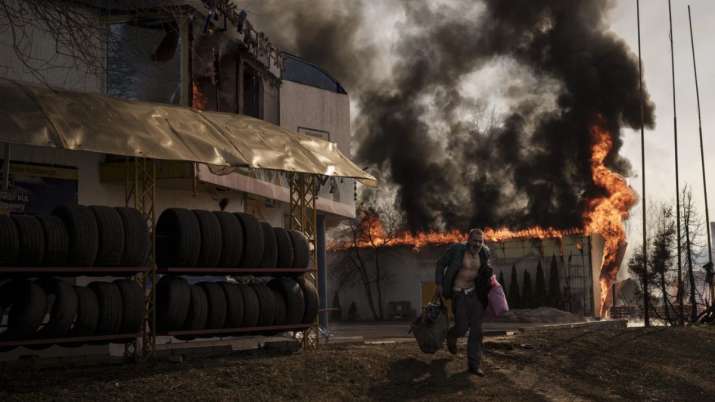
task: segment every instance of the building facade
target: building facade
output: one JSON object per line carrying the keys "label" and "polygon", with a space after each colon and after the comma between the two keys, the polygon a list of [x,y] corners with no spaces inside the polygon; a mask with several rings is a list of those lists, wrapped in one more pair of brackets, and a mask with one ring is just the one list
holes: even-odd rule
{"label": "building facade", "polygon": [[[599,236],[569,236],[559,239],[516,239],[498,242],[487,242],[491,252],[491,262],[496,276],[504,278],[503,287],[508,294],[512,281],[512,272],[516,272],[518,284],[523,295],[525,273],[529,272],[534,289],[539,263],[544,273],[545,286],[548,293],[552,263],[556,265],[561,297],[559,301],[559,308],[581,315],[598,317],[601,293],[599,279],[603,258],[603,239]],[[403,319],[413,317],[434,296],[434,278],[436,262],[446,249],[447,245],[425,246],[418,250],[408,247],[393,247],[376,249],[364,248],[360,250],[362,261],[366,264],[375,311],[382,305],[383,319]],[[340,311],[333,316],[342,319],[375,320],[365,289],[363,278],[357,274],[354,263],[349,260],[348,254],[355,250],[330,251],[328,262],[330,275],[329,294],[333,303],[339,305]],[[381,303],[378,302],[376,279],[380,282]],[[379,274],[375,267],[376,262],[380,265]],[[348,313],[354,303],[353,313]]]}

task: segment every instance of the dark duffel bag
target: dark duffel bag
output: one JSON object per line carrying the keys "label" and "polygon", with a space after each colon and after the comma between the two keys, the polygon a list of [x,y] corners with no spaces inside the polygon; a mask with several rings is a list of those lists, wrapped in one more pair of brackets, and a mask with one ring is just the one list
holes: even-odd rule
{"label": "dark duffel bag", "polygon": [[412,323],[409,331],[414,335],[421,350],[425,353],[434,353],[443,347],[447,334],[449,324],[447,309],[442,298],[434,298],[431,302],[424,306],[421,314]]}

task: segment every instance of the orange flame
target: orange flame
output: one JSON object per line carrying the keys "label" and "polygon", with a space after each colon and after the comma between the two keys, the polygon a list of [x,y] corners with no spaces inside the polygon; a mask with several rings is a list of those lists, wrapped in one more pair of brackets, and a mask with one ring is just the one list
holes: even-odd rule
{"label": "orange flame", "polygon": [[600,276],[601,292],[600,296],[601,302],[600,310],[602,318],[606,311],[606,300],[611,283],[615,281],[619,269],[618,258],[619,249],[625,245],[626,237],[625,233],[624,222],[629,216],[629,211],[637,200],[637,195],[622,176],[608,169],[604,163],[613,146],[613,141],[609,132],[602,127],[602,122],[600,121],[591,128],[592,145],[591,169],[594,183],[607,191],[608,195],[589,200],[587,210],[584,214],[585,228],[586,233],[597,233],[604,237],[605,242],[604,251],[604,260]]}
{"label": "orange flame", "polygon": [[[516,231],[505,228],[484,228],[484,240],[492,242],[529,238],[534,239],[561,238],[565,236],[599,234],[605,239],[603,263],[599,280],[601,289],[599,310],[604,318],[606,310],[606,300],[610,286],[615,280],[619,269],[618,252],[625,244],[624,220],[628,218],[630,209],[637,201],[637,195],[622,176],[608,169],[604,162],[613,147],[613,141],[609,132],[602,127],[603,121],[599,116],[599,122],[591,128],[592,147],[591,164],[593,183],[606,190],[607,195],[589,200],[584,215],[584,227],[564,230],[536,227]],[[409,232],[401,232],[391,236],[387,235],[378,215],[366,213],[359,223],[359,235],[355,242],[347,241],[331,241],[327,248],[332,251],[344,250],[353,247],[363,248],[409,246],[416,250],[426,246],[441,245],[467,241],[467,233],[456,230],[445,232],[430,231],[413,234]]]}
{"label": "orange flame", "polygon": [[[405,231],[390,235],[386,233],[382,223],[377,215],[366,213],[362,218],[359,224],[358,235],[355,243],[348,241],[332,241],[327,248],[332,251],[344,250],[353,247],[363,248],[374,247],[389,247],[408,246],[417,251],[426,246],[435,246],[462,242],[466,242],[468,233],[457,230],[442,232],[435,231],[412,233]],[[581,234],[581,229],[572,229],[562,230],[551,228],[534,227],[522,230],[511,230],[503,227],[498,229],[490,228],[484,229],[484,240],[491,242],[497,242],[515,239],[534,238],[542,239],[551,238],[561,238],[565,236]]]}
{"label": "orange flame", "polygon": [[203,94],[200,89],[196,82],[197,81],[192,81],[192,107],[198,110],[205,110],[207,106],[208,102],[207,96]]}

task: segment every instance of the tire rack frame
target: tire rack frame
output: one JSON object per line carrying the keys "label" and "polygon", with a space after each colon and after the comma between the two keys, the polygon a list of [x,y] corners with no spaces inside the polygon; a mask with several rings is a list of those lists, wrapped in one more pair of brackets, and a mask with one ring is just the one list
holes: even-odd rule
{"label": "tire rack frame", "polygon": [[[136,342],[125,344],[125,356],[137,358],[147,358],[153,355],[156,345],[156,312],[155,305],[156,301],[155,286],[157,278],[157,268],[155,259],[156,189],[157,185],[156,172],[156,161],[151,158],[125,158],[125,205],[137,209],[146,220],[150,233],[151,244],[149,258],[150,271],[138,274],[135,278],[145,291],[144,318],[141,345]],[[317,270],[317,212],[316,203],[320,189],[325,180],[320,175],[297,173],[286,173],[289,185],[289,228],[303,232],[308,240],[311,258],[311,267],[305,271],[317,290],[318,289]],[[304,349],[316,350],[319,343],[319,320],[317,316],[313,324],[302,332],[302,340]]]}
{"label": "tire rack frame", "polygon": [[[62,266],[58,267],[42,266],[1,266],[0,275],[10,278],[20,277],[20,278],[49,276],[54,277],[76,277],[80,276],[89,277],[95,276],[100,277],[127,277],[134,276],[151,271],[152,268],[147,266],[131,267],[118,266],[102,267],[93,266],[89,267],[74,267]],[[129,333],[106,335],[75,336],[56,338],[31,338],[0,341],[0,348],[7,347],[39,345],[60,345],[72,343],[81,343],[97,341],[107,341],[111,343],[125,344],[125,354],[127,346],[135,342],[137,338],[141,336],[141,332],[136,334]]]}
{"label": "tire rack frame", "polygon": [[150,269],[135,276],[135,279],[144,291],[144,318],[141,333],[141,343],[136,339],[132,342],[125,344],[125,356],[129,358],[144,359],[151,357],[155,351],[156,339],[155,325],[156,315],[155,305],[156,301],[155,287],[157,276],[157,269],[155,261],[155,230],[156,216],[155,212],[156,198],[156,163],[155,159],[133,157],[125,159],[125,206],[137,209],[142,215],[146,221],[150,236],[149,259],[148,264]]}
{"label": "tire rack frame", "polygon": [[[315,174],[295,173],[286,173],[290,191],[289,204],[290,219],[288,227],[301,232],[307,237],[311,258],[310,271],[307,276],[313,284],[316,290],[320,288],[316,274],[317,270],[317,212],[316,203],[321,186],[325,183],[326,178]],[[312,325],[304,330],[301,335],[304,350],[316,350],[319,344],[319,314]]]}

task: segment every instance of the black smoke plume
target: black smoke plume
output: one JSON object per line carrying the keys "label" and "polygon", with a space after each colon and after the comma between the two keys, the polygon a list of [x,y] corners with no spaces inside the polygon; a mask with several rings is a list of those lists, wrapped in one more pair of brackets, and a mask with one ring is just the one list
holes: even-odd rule
{"label": "black smoke plume", "polygon": [[[604,192],[591,181],[591,127],[599,121],[610,131],[615,145],[605,162],[609,168],[628,176],[630,163],[619,155],[622,127],[640,128],[639,78],[636,58],[624,42],[607,29],[606,18],[612,3],[607,0],[459,0],[444,5],[404,0],[399,7],[405,16],[395,48],[390,80],[376,80],[374,49],[357,39],[357,32],[366,22],[363,2],[343,2],[344,8],[336,8],[334,1],[297,3],[270,2],[261,10],[281,22],[267,25],[271,37],[290,50],[322,66],[343,82],[361,109],[357,122],[357,160],[370,166],[397,189],[396,207],[404,214],[406,227],[412,230],[447,228],[465,229],[470,226],[508,226],[515,228],[537,225],[560,228],[581,227],[585,201]],[[488,65],[506,69],[510,75],[499,76],[509,102],[506,112],[490,124],[476,124],[463,111],[482,111],[488,115],[491,93],[468,96],[460,90],[466,78]],[[645,125],[654,125],[654,106],[646,92]]]}

